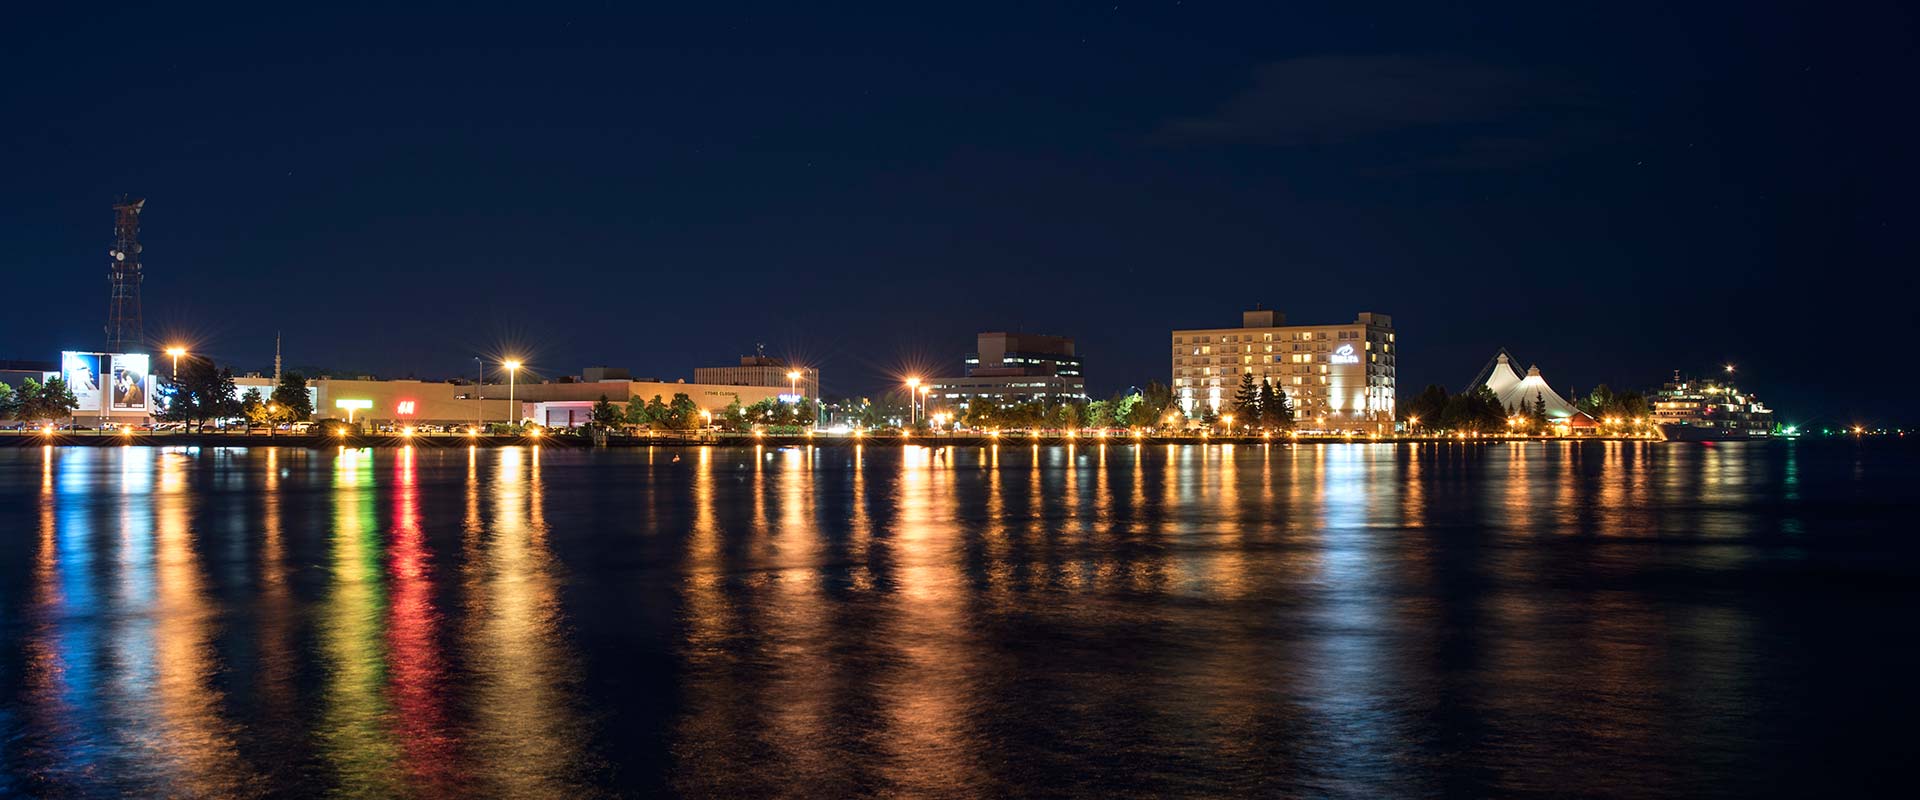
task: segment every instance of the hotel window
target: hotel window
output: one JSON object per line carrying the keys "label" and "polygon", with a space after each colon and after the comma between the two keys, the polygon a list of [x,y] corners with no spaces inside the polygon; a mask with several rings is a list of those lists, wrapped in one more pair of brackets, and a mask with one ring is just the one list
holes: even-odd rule
{"label": "hotel window", "polygon": [[1295,376],[1293,380],[1295,385],[1304,385],[1304,378],[1299,376]]}

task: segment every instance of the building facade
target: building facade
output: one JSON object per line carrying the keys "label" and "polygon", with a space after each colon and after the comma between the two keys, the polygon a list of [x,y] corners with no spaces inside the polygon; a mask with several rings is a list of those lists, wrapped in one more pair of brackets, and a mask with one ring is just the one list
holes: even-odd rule
{"label": "building facade", "polygon": [[927,382],[929,407],[962,408],[975,398],[990,398],[1002,404],[1036,401],[1065,402],[1083,402],[1087,399],[1082,362],[1070,337],[1001,332],[985,332],[977,336],[975,350],[964,359],[964,375],[932,378]]}
{"label": "building facade", "polygon": [[[798,392],[800,398],[819,399],[819,371],[810,367],[793,367],[782,359],[761,355],[741,357],[739,365],[724,367],[699,367],[694,370],[694,382],[702,384],[780,388]],[[798,373],[797,380],[788,376],[792,373]]]}
{"label": "building facade", "polygon": [[1243,374],[1251,374],[1257,384],[1265,379],[1289,396],[1298,426],[1305,430],[1391,432],[1394,420],[1397,344],[1389,315],[1361,312],[1352,323],[1323,325],[1287,325],[1280,311],[1257,310],[1244,312],[1241,327],[1175,330],[1171,332],[1171,385],[1177,401],[1188,416],[1223,413],[1231,406]]}

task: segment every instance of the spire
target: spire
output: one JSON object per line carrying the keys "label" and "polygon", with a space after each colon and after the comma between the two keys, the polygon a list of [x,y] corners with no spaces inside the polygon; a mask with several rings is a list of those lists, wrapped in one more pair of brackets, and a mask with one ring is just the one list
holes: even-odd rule
{"label": "spire", "polygon": [[275,356],[274,365],[274,382],[276,387],[278,386],[281,378],[282,370],[281,347],[281,333],[276,330]]}

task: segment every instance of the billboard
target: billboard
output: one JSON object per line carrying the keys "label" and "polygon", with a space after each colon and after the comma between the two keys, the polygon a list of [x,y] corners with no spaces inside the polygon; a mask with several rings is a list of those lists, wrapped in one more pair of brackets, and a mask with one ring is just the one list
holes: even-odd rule
{"label": "billboard", "polygon": [[60,376],[66,381],[78,404],[74,412],[145,412],[154,406],[151,401],[150,358],[147,354],[116,354],[62,351]]}
{"label": "billboard", "polygon": [[109,397],[110,408],[114,411],[145,411],[150,407],[149,356],[145,354],[112,354],[111,359],[111,383]]}
{"label": "billboard", "polygon": [[62,376],[78,402],[76,411],[101,411],[101,368],[102,354],[63,351],[61,362]]}

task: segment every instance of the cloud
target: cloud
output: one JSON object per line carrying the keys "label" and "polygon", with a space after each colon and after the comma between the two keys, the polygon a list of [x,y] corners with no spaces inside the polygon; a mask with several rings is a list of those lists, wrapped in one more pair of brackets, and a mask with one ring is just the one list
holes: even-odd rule
{"label": "cloud", "polygon": [[1536,160],[1563,151],[1570,142],[1591,138],[1580,133],[1580,111],[1591,105],[1582,92],[1554,78],[1453,58],[1391,55],[1305,57],[1266,64],[1256,69],[1250,86],[1208,115],[1168,120],[1156,133],[1155,140],[1168,144],[1207,144],[1236,143],[1286,147],[1393,141],[1423,153],[1417,159],[1435,166],[1473,168]]}

